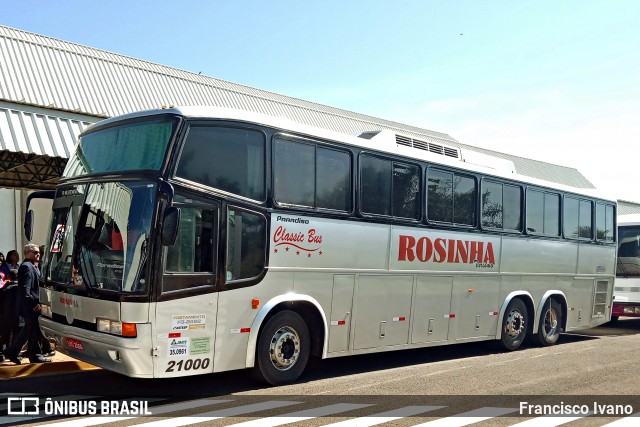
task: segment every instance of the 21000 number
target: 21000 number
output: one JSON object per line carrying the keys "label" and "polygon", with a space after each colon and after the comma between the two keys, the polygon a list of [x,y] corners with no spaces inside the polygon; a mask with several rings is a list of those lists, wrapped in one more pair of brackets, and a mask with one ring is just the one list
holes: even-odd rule
{"label": "21000 number", "polygon": [[210,363],[210,359],[204,358],[206,359],[190,359],[177,361],[169,361],[169,365],[165,372],[185,371],[203,369],[207,369]]}

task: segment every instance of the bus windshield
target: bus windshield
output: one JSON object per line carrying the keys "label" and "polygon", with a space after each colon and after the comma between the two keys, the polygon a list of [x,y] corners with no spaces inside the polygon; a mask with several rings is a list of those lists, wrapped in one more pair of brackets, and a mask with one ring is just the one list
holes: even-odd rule
{"label": "bus windshield", "polygon": [[126,123],[91,132],[81,137],[75,151],[69,160],[63,174],[64,177],[72,177],[96,173],[137,170],[160,170],[170,140],[177,126],[178,120],[171,117],[164,117],[159,119]]}
{"label": "bus windshield", "polygon": [[618,231],[619,235],[618,260],[617,263],[617,276],[622,277],[635,277],[640,276],[640,225],[635,225],[633,226],[620,226]]}
{"label": "bus windshield", "polygon": [[145,270],[156,188],[156,184],[148,182],[107,182],[64,186],[58,189],[53,205],[49,245],[43,271],[47,281],[91,294],[104,290],[138,294],[145,294],[148,290]]}

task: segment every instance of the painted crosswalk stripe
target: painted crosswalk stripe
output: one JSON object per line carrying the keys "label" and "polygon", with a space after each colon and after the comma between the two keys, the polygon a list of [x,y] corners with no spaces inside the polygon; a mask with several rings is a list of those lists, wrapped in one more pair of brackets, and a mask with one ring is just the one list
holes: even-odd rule
{"label": "painted crosswalk stripe", "polygon": [[518,409],[512,408],[485,407],[459,414],[455,416],[451,416],[419,424],[412,427],[461,427],[489,419],[518,411]]}
{"label": "painted crosswalk stripe", "polygon": [[332,415],[366,407],[373,406],[372,404],[336,404],[294,412],[282,415],[254,420],[230,425],[225,427],[274,427],[291,423],[299,422],[319,417]]}
{"label": "painted crosswalk stripe", "polygon": [[625,418],[619,419],[610,423],[604,425],[601,427],[637,427],[640,423],[640,412]]}
{"label": "painted crosswalk stripe", "polygon": [[[124,416],[120,417],[110,416],[95,416],[85,418],[68,420],[44,425],[40,425],[37,427],[84,427],[121,421],[138,418],[138,416]],[[202,399],[198,400],[165,405],[151,408],[153,416],[161,415],[175,412],[183,410],[194,409],[206,406],[230,402],[232,400],[221,400]]]}
{"label": "painted crosswalk stripe", "polygon": [[369,427],[374,426],[403,418],[417,415],[443,408],[445,406],[408,406],[406,407],[400,408],[384,412],[343,421],[331,424],[325,425],[322,427]]}
{"label": "painted crosswalk stripe", "polygon": [[531,419],[515,424],[510,427],[554,427],[562,425],[592,415],[592,413],[588,413],[580,416],[559,416],[549,415]]}
{"label": "painted crosswalk stripe", "polygon": [[137,424],[136,427],[144,426],[147,427],[177,427],[194,424],[213,421],[218,419],[253,413],[302,403],[295,401],[267,401],[258,403],[229,408],[208,412],[186,417],[169,418],[165,420],[161,420],[142,424]]}

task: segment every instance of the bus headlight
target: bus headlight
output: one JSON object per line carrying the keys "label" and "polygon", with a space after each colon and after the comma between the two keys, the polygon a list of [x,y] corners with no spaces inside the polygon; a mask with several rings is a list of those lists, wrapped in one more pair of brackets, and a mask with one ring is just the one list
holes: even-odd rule
{"label": "bus headlight", "polygon": [[108,319],[98,318],[97,321],[97,331],[111,334],[126,337],[130,337],[134,338],[137,337],[137,329],[135,323],[129,323],[112,320]]}
{"label": "bus headlight", "polygon": [[50,305],[44,304],[41,303],[41,314],[47,317],[51,318],[52,316],[52,311]]}

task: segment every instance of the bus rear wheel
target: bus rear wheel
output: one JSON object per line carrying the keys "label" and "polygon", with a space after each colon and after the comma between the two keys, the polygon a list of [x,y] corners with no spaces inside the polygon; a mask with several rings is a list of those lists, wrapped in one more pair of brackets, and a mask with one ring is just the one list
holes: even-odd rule
{"label": "bus rear wheel", "polygon": [[522,300],[518,298],[515,298],[510,301],[505,312],[502,324],[501,344],[506,350],[513,351],[520,347],[526,336],[528,325],[528,314],[526,306]]}
{"label": "bus rear wheel", "polygon": [[303,372],[307,364],[310,350],[310,337],[307,325],[301,316],[295,312],[288,310],[284,310],[276,314],[268,320],[258,339],[256,354],[256,364],[254,372],[258,378],[272,385],[281,385],[291,383],[298,379]]}
{"label": "bus rear wheel", "polygon": [[543,346],[550,346],[556,344],[560,336],[562,321],[562,309],[559,303],[552,298],[551,298],[545,303],[541,314],[537,337],[538,343]]}

